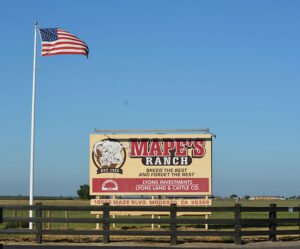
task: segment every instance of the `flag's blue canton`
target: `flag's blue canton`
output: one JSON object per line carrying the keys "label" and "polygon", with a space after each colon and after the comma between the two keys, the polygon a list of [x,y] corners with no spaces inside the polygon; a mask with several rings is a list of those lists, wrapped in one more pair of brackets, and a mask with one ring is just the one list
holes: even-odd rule
{"label": "flag's blue canton", "polygon": [[49,42],[53,41],[58,40],[57,28],[46,28],[44,29],[40,29],[40,32],[42,41],[49,41]]}

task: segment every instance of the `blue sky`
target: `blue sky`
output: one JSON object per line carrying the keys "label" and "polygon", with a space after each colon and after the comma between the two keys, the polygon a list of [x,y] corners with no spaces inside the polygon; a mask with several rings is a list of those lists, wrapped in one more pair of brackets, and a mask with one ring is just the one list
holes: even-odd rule
{"label": "blue sky", "polygon": [[34,24],[36,20],[40,28],[59,27],[76,35],[89,45],[90,55],[88,59],[79,55],[38,56],[36,104],[35,195],[75,195],[79,185],[89,182],[89,135],[96,129],[149,129],[208,128],[217,135],[213,147],[213,194],[227,196],[233,193],[240,195],[299,195],[300,155],[299,151],[300,127],[299,107],[300,23],[300,1],[290,1],[113,1],[32,1],[2,1],[0,18],[1,36],[0,70],[1,74],[0,108],[0,152],[0,195],[29,195],[29,166]]}

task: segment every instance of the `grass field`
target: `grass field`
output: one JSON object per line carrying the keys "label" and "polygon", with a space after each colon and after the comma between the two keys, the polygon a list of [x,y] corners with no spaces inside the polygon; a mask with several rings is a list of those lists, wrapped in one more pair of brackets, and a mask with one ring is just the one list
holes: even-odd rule
{"label": "grass field", "polygon": [[[86,205],[90,205],[90,200],[38,200],[33,203],[39,202],[45,205],[63,205],[61,206],[76,205],[74,206],[80,205],[84,206]],[[25,217],[28,216],[28,211],[23,211],[3,210],[3,216],[10,217],[17,217],[21,216]],[[95,218],[95,215],[91,215],[90,212],[80,211],[75,211],[73,212],[68,212],[68,217],[78,218],[82,217],[87,218]],[[0,205],[28,205],[28,200],[0,200]],[[95,228],[95,224],[77,224],[71,223],[73,224],[69,224],[69,228],[76,228],[91,229]],[[65,217],[66,213],[63,211],[51,211],[51,217]],[[51,229],[61,229],[66,228],[66,224],[62,223],[55,223],[51,224]],[[48,217],[50,212],[46,211],[42,213],[44,217]],[[0,224],[0,228],[4,228],[7,224],[3,223],[4,224]],[[49,224],[43,224],[43,226],[48,228]]]}
{"label": "grass field", "polygon": [[[241,200],[237,201],[233,200],[213,200],[211,205],[216,207],[233,206],[237,203],[239,203],[243,206],[249,206],[266,207],[274,203],[281,207],[296,207],[300,205],[300,200],[278,200],[274,201],[259,200],[255,201],[249,200]],[[87,241],[92,242],[101,240],[101,236],[77,236],[52,236],[48,235],[42,237],[50,241],[59,241],[80,242]],[[71,223],[67,225],[64,223],[55,223],[51,224],[43,224],[43,228],[48,229],[50,225],[52,229],[95,229],[96,224],[77,224]],[[90,201],[86,200],[39,200],[34,202],[40,202],[44,205],[90,205]],[[34,235],[1,235],[0,237],[2,241],[9,241],[13,240],[18,241],[34,241]],[[151,229],[151,225],[147,224],[119,224],[114,228],[110,229]],[[90,214],[90,212],[82,211],[68,211],[68,217],[89,218],[95,218],[95,215]],[[216,212],[209,216],[209,219],[224,219],[233,218],[233,213],[225,212]],[[29,201],[25,200],[0,200],[0,205],[27,205]],[[28,211],[22,211],[4,210],[4,217],[24,216],[28,216]],[[242,213],[242,218],[268,218],[268,212],[254,213],[250,213]],[[276,214],[278,218],[299,218],[300,216],[298,212],[289,212]],[[201,225],[190,225],[179,225],[178,230],[201,229],[205,228]],[[66,212],[64,211],[51,211],[51,217],[66,217]],[[224,242],[232,242],[232,238],[224,238],[214,238],[213,241]],[[229,227],[217,227],[209,225],[209,229],[226,229],[233,230]],[[299,226],[290,226],[288,227],[279,227],[276,229],[299,229]],[[202,216],[190,216],[181,218],[188,218],[192,219],[197,218],[205,218]],[[211,241],[213,238],[197,238],[203,241]],[[169,224],[162,225],[160,229],[169,229]],[[0,224],[0,228],[4,228],[9,224],[5,223]],[[47,218],[50,212],[46,211],[42,215]],[[267,237],[255,237],[256,240],[267,239]],[[195,240],[195,238],[185,238],[184,241]],[[269,228],[263,227],[257,229],[265,230]],[[142,217],[140,216],[129,216],[132,217]],[[251,230],[252,228],[242,228]],[[129,240],[131,238],[125,238],[125,240]],[[124,216],[116,216],[119,217],[126,217]],[[149,219],[152,216],[148,216]],[[294,236],[290,238],[296,238]]]}
{"label": "grass field", "polygon": [[[258,200],[254,201],[250,200],[241,200],[237,201],[233,200],[213,200],[211,205],[216,207],[227,206],[233,206],[237,203],[239,203],[243,206],[257,206],[261,207],[268,206],[272,203],[276,204],[280,207],[295,207],[300,205],[300,200],[275,200],[277,201]],[[40,200],[35,202],[40,202],[44,205],[89,205],[91,201],[85,200]],[[68,215],[68,217],[78,217],[93,218],[96,216],[84,211],[72,211],[68,212],[68,214],[64,211],[51,211],[51,217],[64,217]],[[258,213],[249,212],[251,213],[242,213],[242,218],[268,218],[269,213],[265,212]],[[227,212],[216,212],[209,216],[210,220],[211,219],[233,218],[233,213]],[[25,200],[0,200],[0,205],[27,205],[29,201]],[[28,216],[28,211],[18,211],[4,210],[4,216],[8,217],[21,216]],[[68,225],[68,228],[74,229],[78,228],[85,229],[91,229],[95,228],[95,224],[75,224],[73,223]],[[286,212],[284,213],[278,213],[277,216],[279,218],[299,218],[299,212],[292,212],[290,213]],[[61,229],[66,228],[66,224],[54,223],[50,225],[52,229]],[[48,217],[50,212],[46,211],[43,214],[44,217]],[[7,224],[0,224],[0,228],[4,228]],[[126,224],[123,226],[132,226],[132,224]],[[44,227],[48,227],[49,224],[44,224]],[[205,217],[201,216],[200,219]],[[133,226],[137,226],[134,223]]]}

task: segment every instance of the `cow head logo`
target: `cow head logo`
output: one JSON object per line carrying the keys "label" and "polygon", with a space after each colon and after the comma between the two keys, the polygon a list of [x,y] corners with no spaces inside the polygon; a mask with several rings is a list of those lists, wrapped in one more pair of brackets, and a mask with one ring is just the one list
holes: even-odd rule
{"label": "cow head logo", "polygon": [[116,140],[112,140],[108,139],[110,140],[103,140],[98,142],[94,144],[92,154],[93,161],[95,165],[98,169],[97,172],[98,174],[103,173],[118,173],[122,174],[122,172],[121,168],[123,165],[126,159],[126,153],[125,149],[129,147],[120,143],[120,142]]}

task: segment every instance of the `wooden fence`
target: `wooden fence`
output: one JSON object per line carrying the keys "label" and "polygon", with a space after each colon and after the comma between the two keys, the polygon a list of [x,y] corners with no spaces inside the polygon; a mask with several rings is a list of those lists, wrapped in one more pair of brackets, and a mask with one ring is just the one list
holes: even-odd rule
{"label": "wooden fence", "polygon": [[[103,235],[103,243],[109,243],[111,235],[128,236],[170,236],[170,245],[176,245],[178,236],[229,236],[233,237],[236,244],[242,244],[242,236],[257,236],[264,235],[269,236],[269,240],[276,241],[276,235],[300,235],[300,206],[296,207],[277,207],[276,204],[272,204],[268,207],[242,207],[239,203],[232,207],[178,207],[174,204],[167,206],[111,206],[107,203],[102,206],[48,206],[38,203],[34,206],[22,205],[4,205],[0,206],[0,223],[5,222],[31,222],[35,223],[34,229],[19,229],[21,228],[0,229],[0,234],[34,234],[36,237],[36,243],[42,243],[42,236],[51,234],[54,235]],[[42,211],[100,211],[104,214],[99,218],[74,218],[66,216],[65,218],[59,217],[43,217]],[[56,229],[43,229],[42,223],[102,223],[102,230]],[[169,224],[169,230],[158,230],[154,231],[148,230],[113,230],[109,228],[111,223],[122,224]],[[203,219],[197,217],[190,219],[177,217],[177,212],[211,212],[215,213],[220,212],[229,212],[233,213],[233,218],[229,219]],[[129,217],[117,218],[111,218],[110,213],[115,211],[132,212],[151,212],[159,214],[159,212],[169,212],[169,217],[159,219]],[[231,229],[218,229],[187,231],[177,230],[179,224],[203,225],[208,224],[211,226],[226,227]],[[3,210],[35,210],[35,217],[31,218],[27,217],[7,217],[3,216]],[[269,214],[269,218],[256,218],[246,219],[241,217],[244,212],[253,212],[257,213],[266,212]],[[278,212],[299,212],[298,218],[277,218]],[[288,225],[299,228],[294,230],[281,229]],[[264,230],[258,229],[258,227],[268,227]],[[280,230],[276,228],[282,226]]]}

